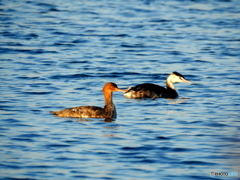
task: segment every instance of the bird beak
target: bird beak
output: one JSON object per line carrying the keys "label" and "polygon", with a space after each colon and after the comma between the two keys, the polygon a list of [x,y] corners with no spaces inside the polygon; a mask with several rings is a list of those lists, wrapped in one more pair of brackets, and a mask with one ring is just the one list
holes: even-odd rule
{"label": "bird beak", "polygon": [[114,91],[126,92],[126,90],[121,90],[123,89],[116,88],[116,90]]}
{"label": "bird beak", "polygon": [[194,83],[185,79],[181,79],[184,81],[182,82],[190,83]]}

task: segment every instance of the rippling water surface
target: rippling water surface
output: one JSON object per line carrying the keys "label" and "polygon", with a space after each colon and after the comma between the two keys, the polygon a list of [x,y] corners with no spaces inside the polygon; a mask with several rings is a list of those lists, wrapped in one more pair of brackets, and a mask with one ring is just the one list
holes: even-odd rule
{"label": "rippling water surface", "polygon": [[[0,179],[110,179],[114,180],[197,179],[238,179],[240,176],[227,177],[221,176],[210,176],[210,172],[235,172],[240,175],[240,98],[239,86],[240,62],[240,0],[167,0],[119,0],[111,1],[83,0],[79,1],[47,0],[24,0],[20,1],[2,0],[0,4],[1,33],[0,40],[1,63],[0,68],[1,117],[0,124],[1,149],[0,154]],[[49,111],[84,105],[103,106],[102,86],[107,82],[115,82],[120,88],[124,88],[146,82],[165,85],[165,78],[173,71],[178,71],[195,84],[176,83],[181,98],[174,100],[161,99],[149,100],[141,100],[127,99],[119,92],[114,93],[114,100],[118,113],[117,120],[108,123],[103,119],[83,119],[61,118],[52,116]]]}

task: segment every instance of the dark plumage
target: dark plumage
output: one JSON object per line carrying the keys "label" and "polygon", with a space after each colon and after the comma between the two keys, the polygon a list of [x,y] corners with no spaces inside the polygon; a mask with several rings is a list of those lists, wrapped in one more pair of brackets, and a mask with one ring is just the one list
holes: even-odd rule
{"label": "dark plumage", "polygon": [[176,91],[169,88],[167,88],[167,89],[158,85],[150,83],[145,83],[132,87],[128,90],[127,91],[124,95],[126,97],[129,92],[131,94],[131,98],[176,98],[178,95]]}
{"label": "dark plumage", "polygon": [[191,82],[185,79],[184,76],[177,72],[174,72],[168,76],[166,82],[166,88],[155,84],[149,83],[140,84],[134,87],[130,87],[124,94],[125,97],[128,98],[133,98],[137,99],[142,98],[171,98],[173,99],[178,97],[178,94],[173,84],[177,82],[184,82],[191,83]]}

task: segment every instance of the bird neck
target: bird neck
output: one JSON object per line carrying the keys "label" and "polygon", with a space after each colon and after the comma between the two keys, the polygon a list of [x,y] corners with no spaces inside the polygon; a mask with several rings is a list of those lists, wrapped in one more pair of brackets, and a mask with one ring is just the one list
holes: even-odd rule
{"label": "bird neck", "polygon": [[108,91],[106,91],[105,93],[104,91],[105,105],[105,109],[112,109],[114,105],[112,99],[112,92]]}
{"label": "bird neck", "polygon": [[166,83],[166,87],[173,90],[176,90],[170,78],[167,78]]}
{"label": "bird neck", "polygon": [[106,91],[104,92],[105,104],[105,105],[110,104],[112,104],[112,92]]}
{"label": "bird neck", "polygon": [[104,108],[105,112],[105,113],[109,115],[109,117],[114,118],[116,117],[116,111],[115,106],[112,100],[112,92],[104,92],[105,104]]}

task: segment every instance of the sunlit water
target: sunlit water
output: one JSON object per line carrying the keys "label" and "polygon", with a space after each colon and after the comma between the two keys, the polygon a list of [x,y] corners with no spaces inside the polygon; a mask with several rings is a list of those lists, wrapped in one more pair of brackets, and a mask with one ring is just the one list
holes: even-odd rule
{"label": "sunlit water", "polygon": [[[0,80],[1,84],[1,110],[0,133],[1,138],[0,163],[0,179],[109,179],[113,180],[198,179],[238,179],[239,177],[210,176],[210,172],[237,172],[240,176],[240,94],[239,90],[240,62],[240,1],[236,0],[170,0],[166,1],[160,0],[116,0],[112,1],[84,0],[65,1],[61,0],[24,0],[20,1],[2,0],[0,4],[1,34],[0,38],[1,50]],[[115,122],[107,122],[103,119],[78,119],[53,117],[48,111],[83,105],[103,106],[102,86],[107,82],[114,82],[122,89],[145,82],[150,82],[164,86],[166,77],[173,71],[178,71],[194,84],[180,83],[176,85],[181,98],[174,100],[161,99],[149,100],[125,99],[120,91],[113,94],[118,116]]]}

